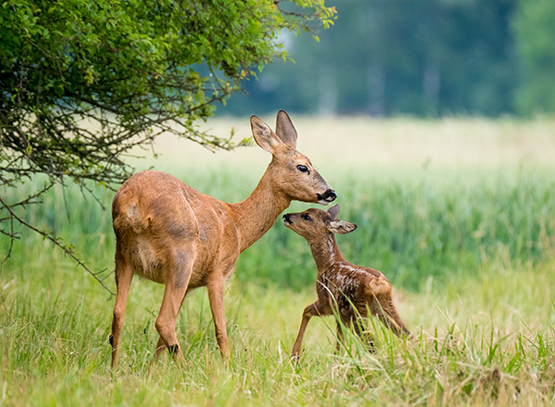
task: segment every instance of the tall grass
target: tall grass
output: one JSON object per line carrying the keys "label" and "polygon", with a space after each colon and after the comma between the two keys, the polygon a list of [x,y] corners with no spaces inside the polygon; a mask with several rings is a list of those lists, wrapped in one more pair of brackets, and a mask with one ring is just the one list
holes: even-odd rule
{"label": "tall grass", "polygon": [[[392,179],[385,180],[346,174],[335,174],[331,182],[338,192],[342,218],[355,223],[359,226],[355,232],[337,238],[344,256],[354,263],[380,269],[397,286],[418,291],[430,275],[438,281],[451,274],[478,275],[491,257],[499,257],[511,264],[539,264],[553,258],[555,245],[555,180],[532,173],[524,173],[513,179],[499,174],[491,178],[462,181],[457,179],[441,182],[425,179],[419,181]],[[48,195],[44,205],[33,206],[25,213],[26,219],[62,236],[76,247],[76,251],[97,268],[113,268],[114,237],[111,228],[110,204],[113,193],[100,191],[105,211],[91,198],[85,199],[76,188],[64,192],[58,190]],[[314,283],[315,266],[307,245],[302,239],[282,226],[279,218],[275,226],[258,242],[241,256],[236,269],[237,279],[298,290]],[[251,174],[217,170],[207,172],[190,169],[183,178],[193,180],[202,191],[232,202],[246,198],[258,180]],[[44,256],[44,250],[52,246],[31,233],[23,231],[23,240],[17,243],[9,265],[23,267],[32,252],[34,256]],[[295,202],[288,211],[304,210],[308,205]],[[235,180],[242,177],[247,180],[239,189]],[[8,243],[4,238],[0,243],[2,250],[7,251]]]}
{"label": "tall grass", "polygon": [[[153,326],[162,293],[161,287],[143,280],[136,280],[132,286],[126,317],[119,368],[113,375],[108,368],[110,356],[108,341],[112,305],[94,281],[76,275],[72,265],[51,266],[51,262],[60,260],[55,254],[50,263],[30,261],[28,275],[3,272],[0,281],[0,402],[9,406],[48,405],[238,405],[433,405],[551,405],[555,399],[553,380],[555,376],[555,312],[552,301],[552,265],[529,270],[507,268],[502,262],[493,261],[487,274],[471,279],[455,276],[446,279],[440,289],[429,283],[423,294],[395,290],[397,306],[402,318],[418,338],[416,343],[406,343],[394,337],[373,319],[369,328],[376,336],[377,352],[371,355],[353,335],[347,335],[347,344],[339,354],[334,354],[334,322],[329,318],[311,320],[299,365],[291,364],[288,356],[297,331],[303,306],[314,300],[314,290],[265,289],[252,283],[231,282],[225,298],[232,357],[229,368],[221,362],[215,340],[205,292],[199,289],[188,298],[178,320],[178,333],[188,364],[184,370],[164,359],[150,367],[150,362],[157,337]],[[52,269],[57,271],[49,275],[43,271]]]}
{"label": "tall grass", "polygon": [[[418,339],[415,343],[399,340],[372,319],[368,327],[376,336],[377,352],[372,354],[351,334],[342,352],[335,354],[335,324],[332,318],[314,319],[309,324],[300,364],[292,364],[288,356],[297,333],[303,308],[316,299],[314,288],[316,269],[306,241],[282,226],[281,220],[261,239],[242,254],[224,297],[232,357],[229,367],[220,362],[206,291],[200,288],[186,299],[176,327],[188,364],[183,370],[165,358],[150,366],[157,335],[154,326],[164,287],[146,280],[134,279],[128,302],[118,371],[109,370],[110,349],[108,341],[114,299],[52,244],[23,229],[9,259],[0,266],[0,405],[20,406],[69,405],[218,405],[340,405],[553,405],[555,401],[555,308],[553,290],[555,278],[555,181],[549,169],[467,169],[450,172],[423,166],[401,171],[359,166],[329,167],[322,174],[338,193],[342,218],[358,224],[357,231],[337,238],[340,248],[348,261],[382,270],[394,286],[394,300],[404,322]],[[58,189],[47,195],[44,203],[21,213],[26,220],[62,236],[94,270],[113,269],[114,237],[111,228],[111,191],[96,191],[107,211],[72,187],[64,192]],[[253,190],[262,172],[241,164],[207,169],[186,164],[171,172],[200,191],[232,203],[242,200]],[[23,189],[0,191],[7,200],[31,191],[35,185],[26,184]],[[10,242],[0,236],[0,255],[6,255]],[[288,211],[302,211],[310,205],[295,202]],[[112,276],[105,282],[114,289]]]}

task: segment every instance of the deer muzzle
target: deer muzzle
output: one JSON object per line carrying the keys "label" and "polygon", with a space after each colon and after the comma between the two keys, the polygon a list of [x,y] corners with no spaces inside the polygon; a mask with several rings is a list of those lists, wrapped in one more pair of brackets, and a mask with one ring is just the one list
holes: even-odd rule
{"label": "deer muzzle", "polygon": [[337,197],[337,195],[334,190],[330,189],[328,189],[325,193],[321,194],[318,194],[318,203],[323,204],[321,205],[326,205],[334,201]]}
{"label": "deer muzzle", "polygon": [[283,216],[283,221],[286,226],[288,225],[292,225],[293,223],[290,218],[290,214],[286,214],[284,215]]}

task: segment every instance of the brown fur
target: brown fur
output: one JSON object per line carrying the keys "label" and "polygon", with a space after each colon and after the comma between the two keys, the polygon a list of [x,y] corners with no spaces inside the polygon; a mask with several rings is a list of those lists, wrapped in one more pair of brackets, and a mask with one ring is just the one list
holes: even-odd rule
{"label": "brown fur", "polygon": [[[368,317],[368,310],[374,315],[379,317],[385,325],[398,335],[411,335],[401,320],[393,304],[390,284],[386,277],[378,270],[357,266],[345,260],[341,254],[335,240],[334,233],[349,233],[356,229],[356,225],[337,219],[339,211],[339,205],[335,205],[328,212],[313,208],[301,213],[285,214],[284,219],[284,225],[306,239],[310,247],[318,269],[316,289],[319,300],[305,308],[300,329],[292,351],[292,356],[295,360],[299,357],[302,341],[306,328],[311,317],[318,316],[332,315],[336,310],[343,324],[353,328],[359,336],[363,336],[362,323],[359,319]],[[343,336],[339,322],[337,328],[338,342],[337,346],[338,350]],[[373,344],[370,336],[370,344]]]}
{"label": "brown fur", "polygon": [[[297,134],[286,112],[280,110],[278,114],[275,134],[263,121],[254,116],[250,117],[253,135],[259,146],[272,154],[273,158],[268,168],[251,196],[240,203],[229,204],[197,191],[167,173],[155,171],[142,171],[129,178],[118,191],[113,201],[113,226],[116,237],[115,269],[117,292],[110,342],[112,346],[112,368],[117,365],[120,339],[129,287],[134,273],[166,286],[160,312],[155,325],[160,335],[156,350],[157,357],[167,347],[174,356],[184,360],[175,331],[176,318],[186,294],[193,289],[206,285],[215,326],[217,341],[224,359],[229,359],[223,299],[225,281],[231,274],[240,253],[257,241],[273,224],[281,212],[287,208],[292,200],[326,204],[336,198],[334,192],[313,167],[307,157],[295,150]],[[309,171],[301,172],[298,165],[306,166]]]}

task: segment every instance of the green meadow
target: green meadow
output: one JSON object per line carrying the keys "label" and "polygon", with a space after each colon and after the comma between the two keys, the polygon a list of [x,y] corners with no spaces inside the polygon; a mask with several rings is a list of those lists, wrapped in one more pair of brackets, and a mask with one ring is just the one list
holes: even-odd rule
{"label": "green meadow", "polygon": [[[291,117],[299,133],[298,150],[305,153],[338,194],[342,218],[358,225],[356,232],[336,238],[344,256],[353,263],[381,270],[393,284],[396,309],[417,340],[412,342],[397,338],[371,318],[367,328],[375,334],[377,351],[373,355],[351,334],[341,352],[335,353],[335,323],[332,317],[310,320],[299,364],[292,364],[289,355],[300,324],[303,308],[315,300],[316,268],[306,242],[277,221],[271,230],[241,255],[225,295],[226,317],[232,355],[229,366],[223,364],[216,344],[206,290],[201,287],[186,298],[176,326],[188,365],[183,370],[166,356],[151,365],[152,354],[158,337],[154,325],[163,293],[163,286],[136,278],[132,285],[127,308],[118,370],[110,371],[110,332],[114,297],[61,251],[34,233],[21,229],[21,238],[15,241],[10,258],[0,264],[0,406],[71,406],[80,405],[163,406],[433,405],[505,405],[548,406],[555,404],[555,120],[539,118],[533,121],[466,119],[431,121],[408,119],[376,120],[357,118],[316,119]],[[160,157],[152,159],[150,151],[136,151],[147,159],[128,158],[139,169],[152,167],[169,172],[200,191],[231,203],[245,199],[256,185],[271,157],[258,147],[245,147],[232,152],[210,153],[186,141],[162,137],[154,147]],[[32,206],[24,213],[25,219],[64,238],[93,271],[105,270],[105,284],[115,292],[113,273],[114,240],[110,210],[113,191],[95,188],[100,204],[76,188],[52,191],[41,205]],[[234,126],[238,139],[249,136],[248,118],[215,119],[206,126],[222,136]],[[40,179],[13,190],[0,191],[9,201],[40,187]],[[11,242],[0,236],[0,255],[7,254]],[[288,211],[301,211],[311,205],[295,202]]]}

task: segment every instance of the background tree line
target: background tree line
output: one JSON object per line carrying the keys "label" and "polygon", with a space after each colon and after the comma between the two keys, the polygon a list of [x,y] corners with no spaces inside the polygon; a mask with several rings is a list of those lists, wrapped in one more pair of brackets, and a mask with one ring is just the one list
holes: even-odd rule
{"label": "background tree line", "polygon": [[246,94],[234,94],[224,109],[219,109],[217,113],[244,114],[272,112],[279,107],[300,113],[319,114],[368,114],[376,116],[403,114],[432,117],[453,114],[497,116],[505,114],[529,115],[555,111],[555,0],[338,0],[333,3],[339,13],[334,27],[321,33],[319,44],[315,44],[310,35],[284,35],[286,47],[295,63],[274,62],[259,74],[259,79],[244,83]]}

